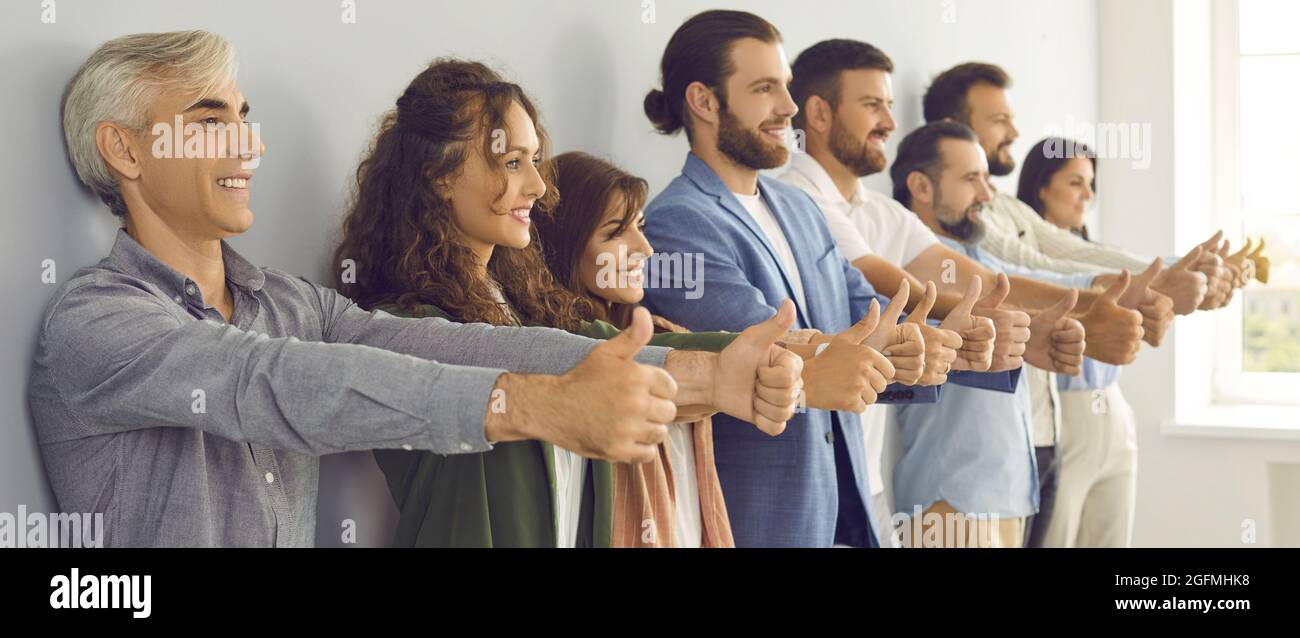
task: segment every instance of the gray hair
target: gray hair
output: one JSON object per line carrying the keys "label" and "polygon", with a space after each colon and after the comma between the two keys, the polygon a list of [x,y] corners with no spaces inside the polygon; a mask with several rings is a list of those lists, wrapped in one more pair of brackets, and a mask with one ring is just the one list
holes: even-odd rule
{"label": "gray hair", "polygon": [[80,180],[104,201],[116,216],[126,215],[126,207],[118,184],[99,151],[96,141],[96,130],[101,122],[111,122],[135,131],[145,131],[148,125],[149,107],[164,91],[206,94],[236,76],[237,66],[234,50],[230,43],[219,36],[205,31],[192,31],[133,34],[110,40],[99,47],[85,62],[68,85],[63,95],[62,122],[67,152]]}

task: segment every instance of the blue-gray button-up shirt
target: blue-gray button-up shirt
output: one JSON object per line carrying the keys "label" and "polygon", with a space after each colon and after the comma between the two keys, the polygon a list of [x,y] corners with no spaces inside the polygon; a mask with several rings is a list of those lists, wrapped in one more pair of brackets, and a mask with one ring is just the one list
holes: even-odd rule
{"label": "blue-gray button-up shirt", "polygon": [[[79,271],[57,291],[44,316],[29,384],[29,401],[48,476],[62,512],[104,513],[106,546],[309,546],[313,544],[320,455],[346,451],[391,448],[424,449],[443,454],[485,452],[484,423],[495,382],[502,371],[561,374],[583,359],[597,342],[556,330],[451,323],[441,319],[406,319],[364,310],[336,292],[282,272],[253,266],[222,242],[227,282],[235,303],[230,322],[204,300],[195,282],[159,261],[123,230],[107,259]],[[645,348],[637,360],[662,366],[668,349]]]}
{"label": "blue-gray button-up shirt", "polygon": [[[1024,517],[1038,512],[1039,502],[1036,460],[1032,437],[1029,391],[1023,379],[1018,377],[1012,394],[949,384],[938,404],[898,406],[896,415],[904,451],[894,467],[895,511],[911,515],[942,499],[961,513],[1005,517]],[[968,256],[990,270],[1011,275],[1036,276],[1004,262],[973,245],[966,245],[946,237],[939,238],[946,246]],[[1095,274],[1055,278],[1052,283],[1087,288]]]}

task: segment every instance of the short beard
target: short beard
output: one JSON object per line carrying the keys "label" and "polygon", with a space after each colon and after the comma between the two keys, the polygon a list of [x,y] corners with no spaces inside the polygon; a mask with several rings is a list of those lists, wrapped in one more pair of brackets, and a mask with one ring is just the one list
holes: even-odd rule
{"label": "short beard", "polygon": [[990,175],[1000,177],[1008,175],[1014,171],[1016,167],[1016,162],[1008,151],[1008,160],[1004,161],[1001,158],[1001,152],[1005,147],[1009,152],[1010,146],[1009,142],[998,147],[988,158],[989,170]]}
{"label": "short beard", "polygon": [[761,133],[743,127],[737,119],[725,106],[720,112],[720,121],[718,143],[718,150],[737,164],[756,170],[765,170],[779,167],[785,164],[789,155],[789,149],[783,145],[772,147],[765,143]]}
{"label": "short beard", "polygon": [[860,142],[851,135],[835,121],[830,132],[828,147],[833,157],[847,168],[856,176],[860,178],[883,171],[887,163],[887,159],[883,153],[869,146],[867,142]]}
{"label": "short beard", "polygon": [[982,210],[983,204],[978,204],[963,212],[957,221],[951,223],[944,218],[953,217],[946,214],[951,211],[943,204],[940,194],[936,189],[934,201],[934,218],[941,229],[946,233],[965,244],[978,244],[983,238],[985,234],[985,229],[981,222],[974,221],[971,215],[972,209]]}

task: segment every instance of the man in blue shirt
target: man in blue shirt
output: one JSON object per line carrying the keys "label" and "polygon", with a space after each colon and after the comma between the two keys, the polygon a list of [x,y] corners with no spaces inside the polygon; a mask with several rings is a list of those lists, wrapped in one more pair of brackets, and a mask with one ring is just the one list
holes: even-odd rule
{"label": "man in blue shirt", "polygon": [[[951,390],[940,405],[899,408],[898,418],[905,451],[895,470],[896,506],[904,523],[924,511],[959,520],[968,533],[951,534],[951,527],[933,525],[927,515],[920,524],[905,525],[904,533],[913,532],[912,544],[1019,546],[1023,539],[1023,518],[1038,511],[1039,501],[1033,439],[1029,423],[1029,395],[1022,385],[1011,400],[991,392]],[[911,209],[950,248],[999,273],[1046,279],[1061,286],[1088,289],[1095,284],[1096,274],[1045,276],[1039,272],[1008,265],[978,248],[983,229],[979,215],[992,194],[988,184],[988,163],[975,135],[962,124],[941,121],[920,128],[902,141],[892,173],[896,198]],[[1086,300],[1087,313],[1105,314],[1134,327],[1133,333],[1140,337],[1141,314],[1131,310],[1110,311],[1128,288],[1130,277],[1126,271],[1104,292]],[[1078,332],[1078,355],[1084,352],[1082,324],[1066,316],[1080,298],[1073,292],[1053,308],[1038,314],[1035,321],[1051,321],[1057,333]]]}

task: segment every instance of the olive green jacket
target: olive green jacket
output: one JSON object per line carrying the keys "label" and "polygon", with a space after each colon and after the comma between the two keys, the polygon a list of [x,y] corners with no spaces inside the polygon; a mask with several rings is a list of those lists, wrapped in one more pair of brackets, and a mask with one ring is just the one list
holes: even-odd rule
{"label": "olive green jacket", "polygon": [[[555,479],[552,444],[534,441],[496,443],[491,451],[476,454],[440,455],[425,451],[375,450],[373,455],[384,474],[401,515],[392,545],[402,547],[557,547],[554,509]],[[611,467],[608,462],[591,460],[580,510],[577,547],[609,547],[611,537],[613,509]],[[651,338],[651,344],[686,350],[722,351],[738,335],[729,333],[660,333]],[[428,304],[407,312],[389,304],[378,309],[401,316],[455,319],[437,307]],[[618,329],[604,321],[586,323],[577,333],[596,339],[608,339],[620,333]]]}

